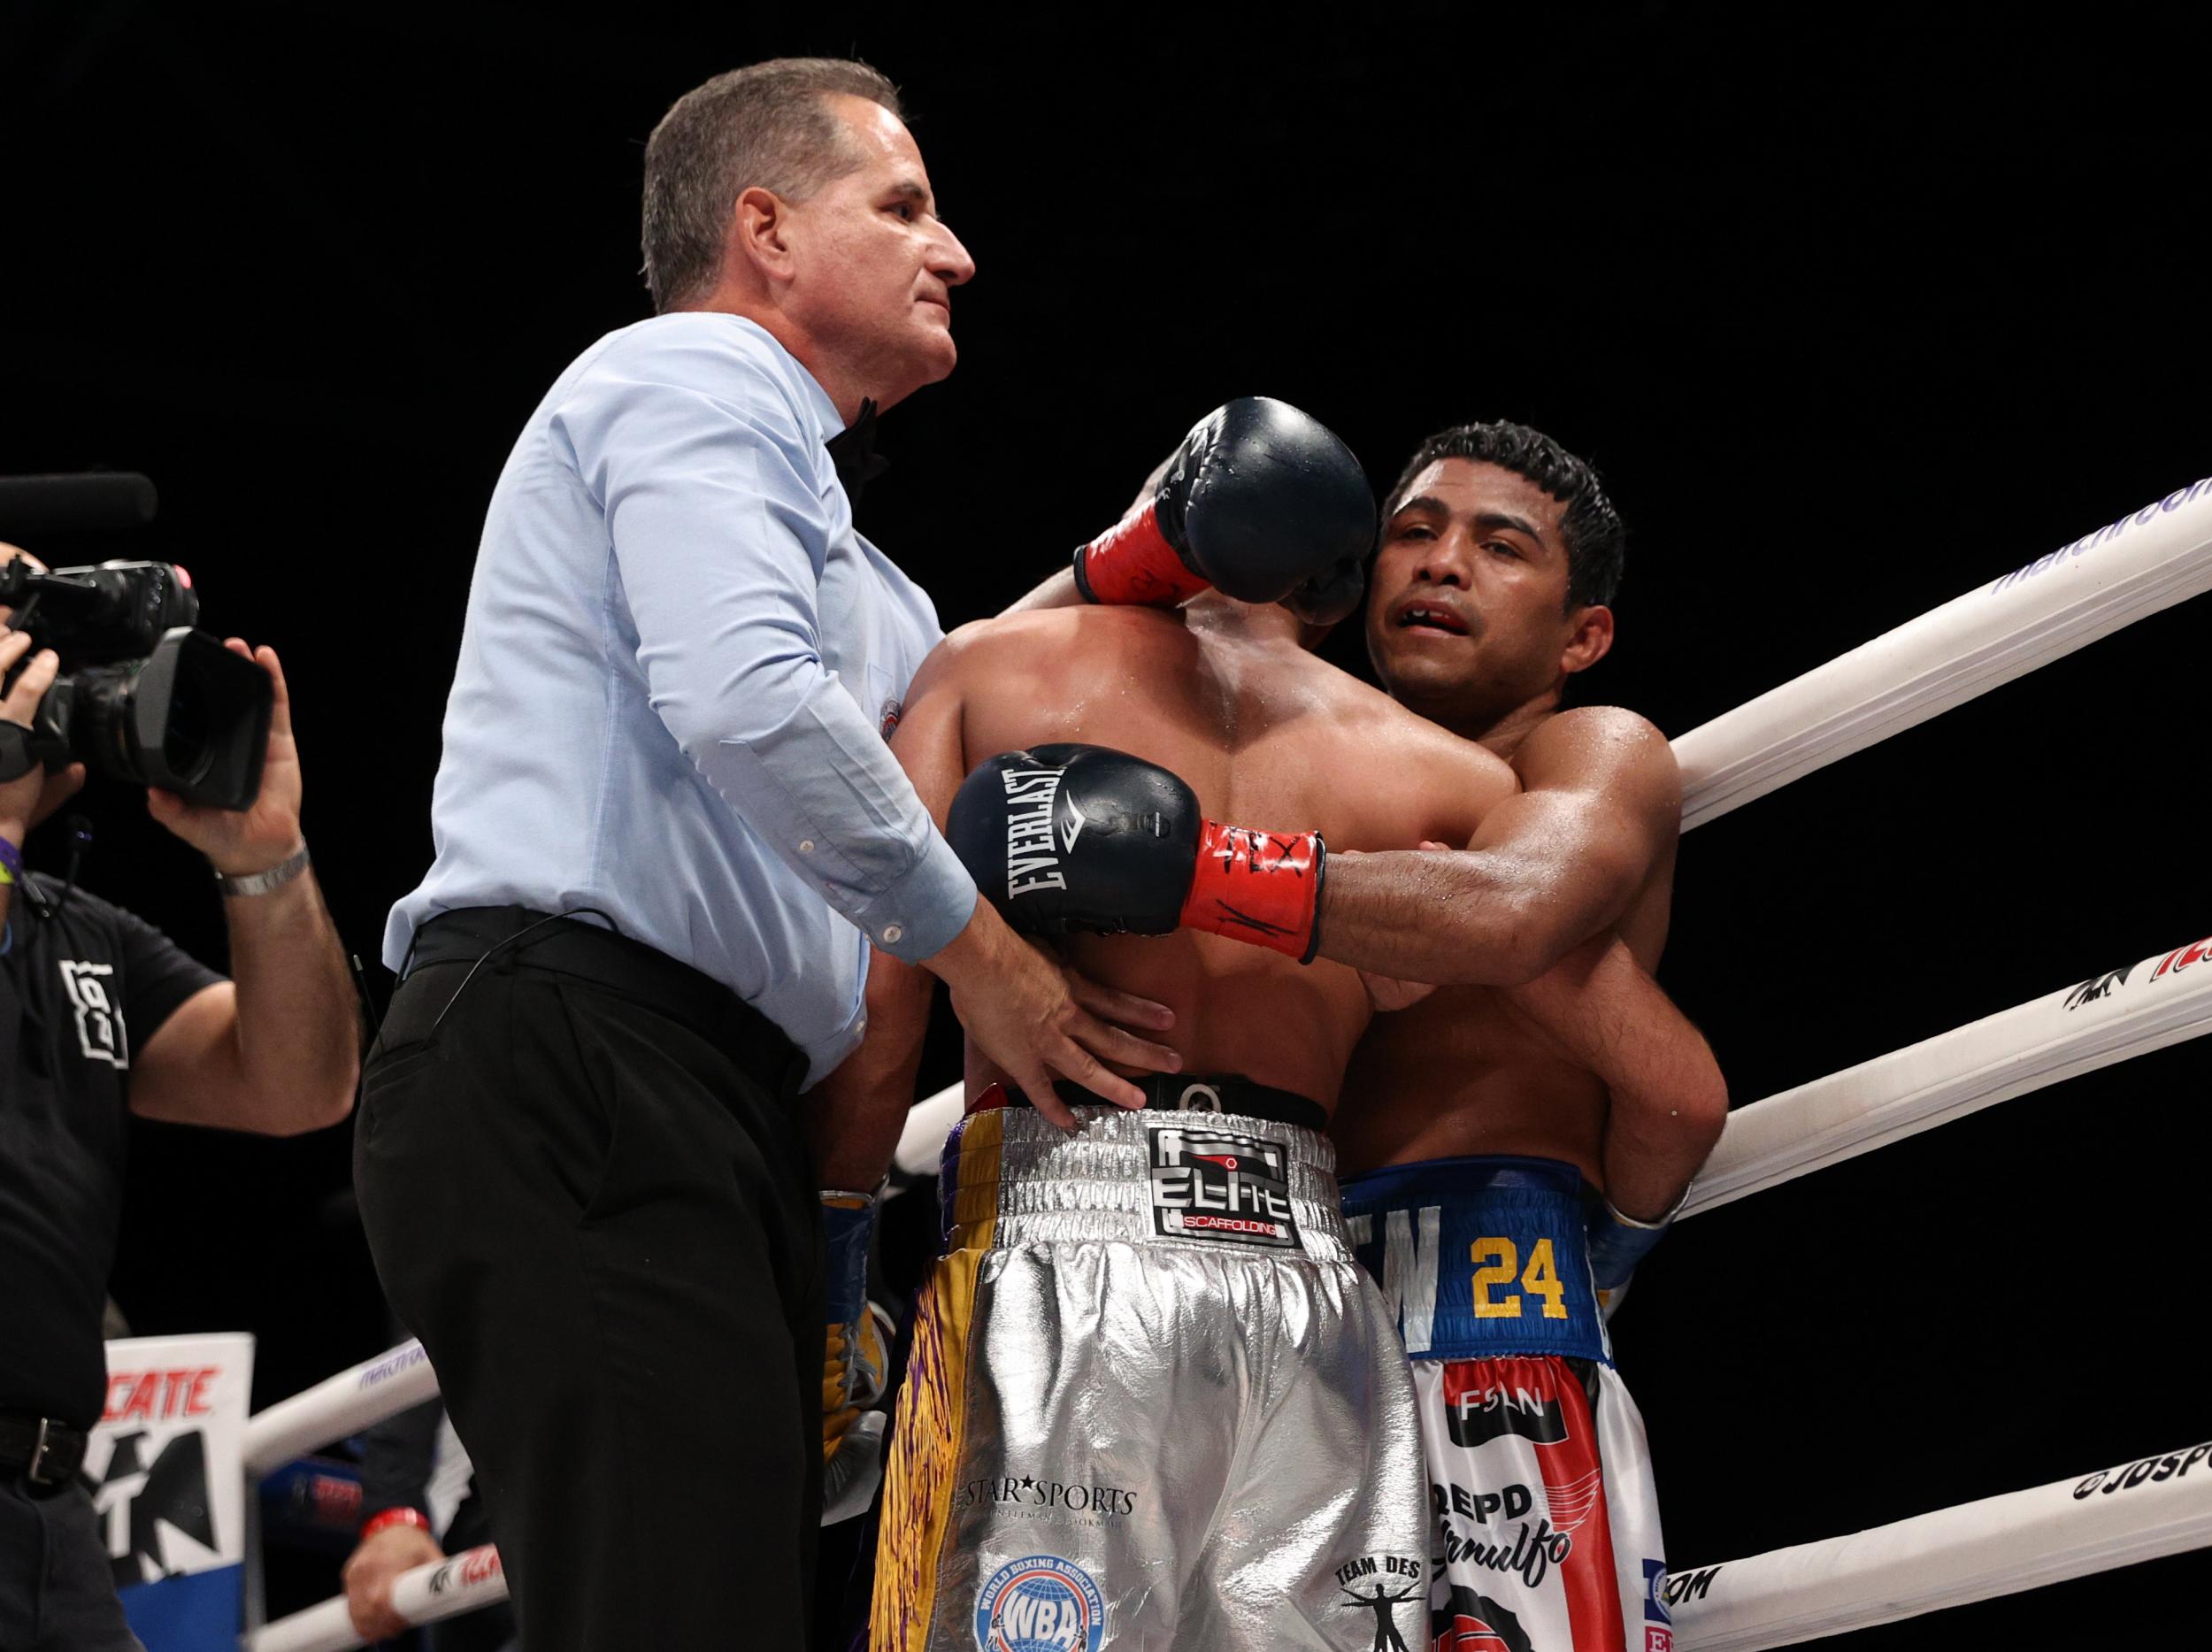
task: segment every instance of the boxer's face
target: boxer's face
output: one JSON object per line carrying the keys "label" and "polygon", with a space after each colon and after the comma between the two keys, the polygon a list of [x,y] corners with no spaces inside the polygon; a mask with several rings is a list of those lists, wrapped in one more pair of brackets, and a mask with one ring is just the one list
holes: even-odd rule
{"label": "boxer's face", "polygon": [[950,373],[957,357],[951,330],[950,290],[972,277],[975,265],[956,235],[935,215],[935,203],[918,150],[902,120],[869,99],[841,95],[827,99],[861,164],[803,202],[787,204],[795,274],[785,307],[810,334],[847,361],[863,366],[869,390],[884,406]]}
{"label": "boxer's face", "polygon": [[1416,478],[1382,532],[1366,611],[1371,657],[1388,692],[1411,709],[1466,732],[1535,699],[1597,657],[1589,653],[1590,607],[1566,608],[1570,564],[1559,528],[1566,507],[1525,478],[1494,465],[1452,457],[1431,465]]}

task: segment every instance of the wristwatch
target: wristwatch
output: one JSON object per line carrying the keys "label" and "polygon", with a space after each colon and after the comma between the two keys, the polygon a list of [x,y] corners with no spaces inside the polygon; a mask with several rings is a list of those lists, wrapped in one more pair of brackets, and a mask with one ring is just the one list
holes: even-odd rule
{"label": "wristwatch", "polygon": [[0,783],[7,783],[20,778],[39,765],[40,759],[33,753],[31,747],[33,730],[9,720],[0,719]]}
{"label": "wristwatch", "polygon": [[235,876],[216,872],[216,881],[221,894],[227,896],[248,897],[268,894],[289,882],[305,870],[310,863],[309,850],[303,841],[300,847],[283,861],[261,872]]}

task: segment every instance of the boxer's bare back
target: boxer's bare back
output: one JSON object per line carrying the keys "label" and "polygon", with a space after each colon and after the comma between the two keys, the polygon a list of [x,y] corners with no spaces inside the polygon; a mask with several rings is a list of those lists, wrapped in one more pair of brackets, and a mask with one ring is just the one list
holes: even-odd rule
{"label": "boxer's bare back", "polygon": [[[953,792],[972,765],[1002,752],[1062,741],[1110,747],[1171,769],[1192,788],[1208,818],[1292,833],[1317,827],[1332,849],[1408,848],[1425,838],[1464,843],[1490,808],[1518,788],[1505,761],[1418,717],[1300,647],[1295,620],[1280,610],[1249,608],[1209,594],[1179,611],[1087,607],[1017,614],[963,627],[923,667],[892,744],[941,824]],[[1368,992],[1356,971],[1322,960],[1302,966],[1278,951],[1181,930],[1163,937],[1070,937],[1067,958],[1092,980],[1164,1003],[1176,1012],[1176,1028],[1160,1037],[1181,1054],[1187,1072],[1234,1073],[1334,1106],[1348,1061],[1372,1012]],[[971,1091],[992,1077],[970,1060]]]}

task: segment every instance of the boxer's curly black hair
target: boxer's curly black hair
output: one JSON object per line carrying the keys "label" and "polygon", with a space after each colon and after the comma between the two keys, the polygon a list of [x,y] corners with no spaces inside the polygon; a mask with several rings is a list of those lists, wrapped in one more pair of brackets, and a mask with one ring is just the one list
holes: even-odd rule
{"label": "boxer's curly black hair", "polygon": [[1541,432],[1518,423],[1502,421],[1466,423],[1435,434],[1422,443],[1391,490],[1384,511],[1385,522],[1399,508],[1416,478],[1431,465],[1451,457],[1493,464],[1520,475],[1566,506],[1561,529],[1569,561],[1568,607],[1611,603],[1622,575],[1626,531],[1619,513],[1604,491],[1595,468]]}

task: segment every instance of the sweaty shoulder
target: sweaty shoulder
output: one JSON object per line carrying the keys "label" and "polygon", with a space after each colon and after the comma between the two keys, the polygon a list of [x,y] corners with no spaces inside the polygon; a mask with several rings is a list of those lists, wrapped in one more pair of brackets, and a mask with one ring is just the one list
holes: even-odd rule
{"label": "sweaty shoulder", "polygon": [[929,665],[943,674],[995,676],[1002,672],[1075,672],[1093,669],[1101,662],[1125,663],[1159,648],[1188,649],[1188,631],[1178,617],[1148,608],[1083,605],[1018,612],[967,623],[950,632],[933,656]]}
{"label": "sweaty shoulder", "polygon": [[1669,740],[1651,721],[1623,707],[1578,707],[1554,714],[1539,726],[1514,753],[1513,765],[1526,788],[1608,789],[1652,810],[1679,812],[1681,795],[1680,772]]}

